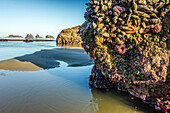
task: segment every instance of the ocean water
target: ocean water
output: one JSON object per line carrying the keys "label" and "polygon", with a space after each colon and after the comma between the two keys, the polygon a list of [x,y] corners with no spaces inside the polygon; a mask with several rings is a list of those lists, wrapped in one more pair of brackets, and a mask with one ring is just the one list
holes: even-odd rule
{"label": "ocean water", "polygon": [[[88,82],[88,77],[93,66],[94,65],[83,66],[79,66],[69,67],[68,64],[62,61],[57,61],[60,62],[60,67],[47,70],[39,71],[28,72],[20,71],[14,71],[0,70],[0,113],[153,113],[152,109],[147,105],[143,104],[141,101],[131,100],[129,95],[116,91],[111,91],[99,90],[89,87]],[[56,46],[55,42],[35,42],[31,43],[19,42],[0,42],[0,60],[4,60],[10,58],[27,54],[33,53],[40,50],[45,49],[60,48]]]}
{"label": "ocean water", "polygon": [[7,59],[16,57],[25,55],[26,54],[30,54],[36,52],[36,51],[40,51],[42,49],[47,49],[58,48],[60,47],[56,46],[56,42],[54,41],[38,42],[34,42],[28,43],[20,41],[15,41],[1,42],[0,40],[0,62],[1,60],[5,60]]}

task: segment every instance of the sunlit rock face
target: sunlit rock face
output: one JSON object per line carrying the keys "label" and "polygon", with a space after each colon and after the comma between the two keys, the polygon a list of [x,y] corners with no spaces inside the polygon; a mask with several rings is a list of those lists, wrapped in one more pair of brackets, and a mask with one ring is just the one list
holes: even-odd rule
{"label": "sunlit rock face", "polygon": [[79,30],[80,26],[77,26],[75,27],[62,30],[58,36],[56,41],[57,43],[57,45],[62,46],[78,47],[81,47],[81,42],[82,44],[81,38],[79,32]]}
{"label": "sunlit rock face", "polygon": [[89,80],[90,85],[96,88],[116,88],[119,90],[128,92],[132,95],[143,100],[144,102],[149,103],[155,106],[155,109],[160,110],[167,111],[170,107],[170,76],[168,67],[169,65],[169,52],[168,47],[170,35],[169,33],[170,27],[169,15],[170,13],[170,7],[169,0],[90,0],[86,5],[88,6],[86,10],[85,17],[86,20],[82,26],[81,25],[80,31],[83,43],[82,44],[86,52],[90,53],[91,58],[93,58],[95,64],[90,75]]}
{"label": "sunlit rock face", "polygon": [[27,34],[25,38],[26,39],[33,39],[35,37],[31,34]]}
{"label": "sunlit rock face", "polygon": [[42,37],[38,34],[34,37],[37,38],[44,38]]}
{"label": "sunlit rock face", "polygon": [[19,35],[15,35],[11,34],[7,37],[12,38],[23,38],[23,37]]}

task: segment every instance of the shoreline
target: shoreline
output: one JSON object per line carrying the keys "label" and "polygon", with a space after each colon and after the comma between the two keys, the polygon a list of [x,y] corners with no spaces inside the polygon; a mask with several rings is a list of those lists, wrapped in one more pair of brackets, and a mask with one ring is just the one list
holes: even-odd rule
{"label": "shoreline", "polygon": [[48,38],[50,39],[46,38],[34,38],[30,39],[20,38],[0,38],[0,41],[23,41],[28,42],[26,41],[30,42],[28,41],[32,42],[41,41],[56,41],[56,39],[54,39]]}
{"label": "shoreline", "polygon": [[36,65],[30,62],[23,62],[13,58],[12,59],[4,60],[5,61],[0,61],[0,69],[4,70],[17,71],[36,71],[45,70],[43,68],[39,67]]}

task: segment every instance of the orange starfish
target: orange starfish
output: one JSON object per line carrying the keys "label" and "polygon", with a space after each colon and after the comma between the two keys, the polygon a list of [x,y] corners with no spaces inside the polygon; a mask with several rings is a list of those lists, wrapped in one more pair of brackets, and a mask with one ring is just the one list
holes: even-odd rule
{"label": "orange starfish", "polygon": [[140,29],[140,27],[136,27],[135,25],[133,26],[129,25],[131,26],[127,26],[133,29],[132,31],[126,31],[126,33],[131,34],[133,34],[134,33]]}

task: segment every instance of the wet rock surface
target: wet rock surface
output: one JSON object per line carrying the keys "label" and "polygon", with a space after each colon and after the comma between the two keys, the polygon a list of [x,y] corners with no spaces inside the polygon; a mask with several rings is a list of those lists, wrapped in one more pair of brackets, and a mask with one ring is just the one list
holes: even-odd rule
{"label": "wet rock surface", "polygon": [[81,42],[82,44],[81,38],[79,32],[79,30],[80,26],[77,26],[75,27],[62,30],[58,36],[56,41],[57,43],[57,45],[62,46],[78,47],[81,47]]}
{"label": "wet rock surface", "polygon": [[91,74],[89,78],[89,84],[96,88],[116,88],[119,90],[128,92],[132,95],[143,100],[143,102],[148,103],[154,106],[156,110],[161,110],[167,113],[170,108],[170,85],[169,62],[169,43],[170,33],[169,35],[170,25],[169,17],[170,11],[170,7],[169,0],[113,0],[90,0],[86,5],[88,6],[86,10],[85,17],[86,20],[82,26],[81,25],[80,31],[83,43],[82,44],[86,51],[86,52],[90,53],[91,58],[93,58],[95,64],[92,70]]}

